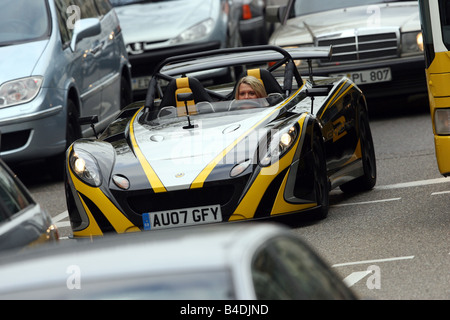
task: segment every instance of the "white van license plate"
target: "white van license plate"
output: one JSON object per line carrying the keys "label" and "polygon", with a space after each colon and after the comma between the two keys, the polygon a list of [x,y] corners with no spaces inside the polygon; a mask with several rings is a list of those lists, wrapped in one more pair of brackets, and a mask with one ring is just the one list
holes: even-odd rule
{"label": "white van license plate", "polygon": [[195,207],[180,209],[145,213],[142,215],[144,230],[153,230],[158,229],[179,227],[191,225],[214,223],[217,222],[222,222],[222,217],[220,205],[212,205],[210,206]]}

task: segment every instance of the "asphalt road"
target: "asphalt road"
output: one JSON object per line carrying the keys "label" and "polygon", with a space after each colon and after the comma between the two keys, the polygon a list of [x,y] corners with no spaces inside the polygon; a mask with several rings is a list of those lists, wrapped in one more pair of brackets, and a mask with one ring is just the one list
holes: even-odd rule
{"label": "asphalt road", "polygon": [[[423,100],[408,101],[394,102],[387,105],[382,101],[369,103],[371,120],[371,127],[374,140],[377,160],[378,178],[376,188],[369,192],[350,195],[344,194],[339,189],[331,191],[331,206],[329,215],[325,220],[313,221],[300,217],[280,220],[291,225],[293,231],[310,243],[356,293],[362,299],[450,299],[450,211],[449,207],[450,191],[450,179],[443,178],[437,170],[430,116]],[[65,239],[72,234],[67,216],[63,184],[52,180],[38,162],[15,170],[34,196],[51,214],[59,227],[61,237]]]}

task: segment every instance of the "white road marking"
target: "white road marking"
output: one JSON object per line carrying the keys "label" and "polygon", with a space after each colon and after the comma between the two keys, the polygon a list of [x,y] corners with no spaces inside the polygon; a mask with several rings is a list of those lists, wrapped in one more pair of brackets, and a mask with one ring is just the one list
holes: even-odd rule
{"label": "white road marking", "polygon": [[332,265],[332,267],[340,267],[345,266],[362,264],[375,263],[385,262],[403,260],[412,259],[415,257],[413,256],[405,256],[403,257],[397,257],[381,259],[369,260],[364,260],[360,261],[343,263],[337,264]]}
{"label": "white road marking", "polygon": [[68,217],[68,212],[67,210],[63,212],[53,217],[52,216],[52,220],[53,222],[57,222],[64,219]]}
{"label": "white road marking", "polygon": [[369,274],[373,273],[372,272],[371,270],[366,270],[364,271],[354,272],[350,274],[350,275],[343,279],[343,282],[349,287],[353,286],[356,283],[362,279]]}
{"label": "white road marking", "polygon": [[422,180],[407,182],[394,184],[378,186],[375,186],[374,190],[388,190],[393,189],[404,188],[422,186],[435,184],[444,183],[450,183],[450,179],[443,177],[442,178],[430,179],[426,180]]}
{"label": "white road marking", "polygon": [[353,205],[370,204],[383,202],[396,201],[401,200],[401,198],[392,198],[388,199],[384,199],[369,201],[358,202],[350,203],[345,203],[332,205],[329,207],[334,207],[349,206]]}
{"label": "white road marking", "polygon": [[71,227],[70,221],[63,221],[61,222],[57,222],[55,223],[56,227],[60,228],[65,227]]}
{"label": "white road marking", "polygon": [[450,193],[450,191],[443,191],[441,192],[434,192],[430,194],[432,195],[437,195]]}

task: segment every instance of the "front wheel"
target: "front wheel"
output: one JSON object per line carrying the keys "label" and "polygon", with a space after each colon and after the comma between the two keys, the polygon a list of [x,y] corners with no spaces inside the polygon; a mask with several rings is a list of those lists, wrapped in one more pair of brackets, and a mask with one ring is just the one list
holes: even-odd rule
{"label": "front wheel", "polygon": [[313,158],[314,164],[313,162],[314,180],[314,189],[316,196],[316,200],[318,207],[313,214],[315,219],[323,219],[327,217],[329,208],[329,182],[327,172],[325,152],[324,147],[324,143],[321,136],[316,134],[314,138],[312,146]]}
{"label": "front wheel", "polygon": [[376,160],[374,146],[371,132],[368,117],[365,111],[361,110],[359,117],[359,123],[360,143],[362,160],[363,170],[363,175],[340,186],[340,189],[344,192],[351,192],[366,191],[370,190],[375,186],[376,182],[377,175],[376,164]]}
{"label": "front wheel", "polygon": [[120,108],[121,110],[130,104],[133,100],[133,95],[131,86],[129,82],[125,76],[121,77],[120,97]]}
{"label": "front wheel", "polygon": [[51,169],[51,173],[52,177],[56,180],[61,180],[64,178],[65,166],[65,152],[70,145],[77,139],[81,138],[81,129],[78,123],[78,112],[75,103],[71,100],[67,100],[67,108],[66,133],[66,143],[65,150],[60,154],[51,157],[46,161]]}

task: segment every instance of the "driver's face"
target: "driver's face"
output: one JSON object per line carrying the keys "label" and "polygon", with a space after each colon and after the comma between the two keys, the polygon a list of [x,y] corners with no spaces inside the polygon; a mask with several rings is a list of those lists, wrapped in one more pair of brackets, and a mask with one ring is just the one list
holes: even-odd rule
{"label": "driver's face", "polygon": [[251,86],[245,83],[241,83],[239,87],[238,96],[238,98],[239,100],[244,99],[256,99],[257,97],[256,93]]}

